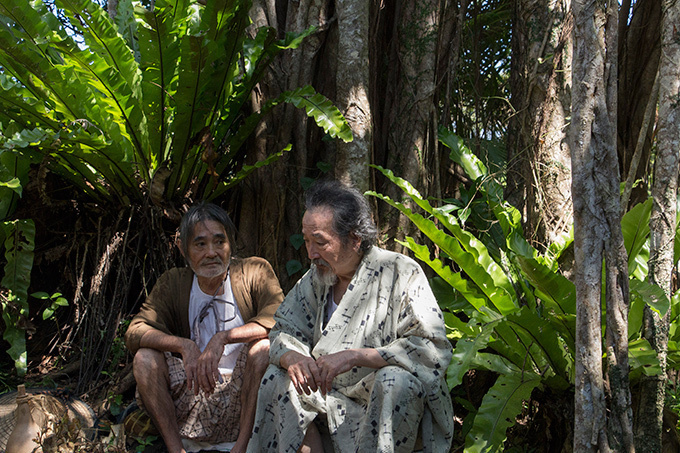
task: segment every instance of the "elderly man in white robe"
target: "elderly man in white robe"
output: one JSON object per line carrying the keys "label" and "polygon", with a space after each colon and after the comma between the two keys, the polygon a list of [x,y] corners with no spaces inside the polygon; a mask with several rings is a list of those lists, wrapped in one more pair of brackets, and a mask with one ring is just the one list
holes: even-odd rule
{"label": "elderly man in white robe", "polygon": [[249,452],[399,452],[448,452],[453,434],[453,409],[444,375],[452,354],[441,312],[420,266],[409,257],[375,247],[377,233],[367,202],[359,192],[336,182],[321,182],[310,188],[306,195],[306,210],[302,223],[302,232],[312,266],[287,296],[275,315],[276,324],[270,334],[270,364],[261,382],[254,429],[248,448]]}

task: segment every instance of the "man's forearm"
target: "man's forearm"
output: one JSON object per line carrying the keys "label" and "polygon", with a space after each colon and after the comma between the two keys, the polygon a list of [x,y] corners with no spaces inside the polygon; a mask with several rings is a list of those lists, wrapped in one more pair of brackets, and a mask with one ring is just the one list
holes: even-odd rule
{"label": "man's forearm", "polygon": [[[377,349],[371,348],[361,348],[342,351],[326,356],[322,356],[322,361],[328,361],[330,357],[337,358],[341,356],[346,355],[350,367],[359,366],[379,369],[389,364],[382,357]],[[280,366],[285,369],[301,360],[310,358],[295,351],[289,351],[281,356],[280,362]]]}
{"label": "man's forearm", "polygon": [[159,330],[150,330],[143,334],[140,340],[140,347],[154,349],[165,352],[165,351],[182,354],[187,346],[186,342],[192,340],[185,338],[167,334]]}
{"label": "man's forearm", "polygon": [[267,338],[269,330],[257,323],[253,322],[249,322],[242,326],[218,333],[222,335],[223,344],[240,343],[250,343],[250,342],[262,339]]}
{"label": "man's forearm", "polygon": [[354,366],[360,366],[378,369],[388,365],[388,364],[382,357],[377,349],[371,348],[363,348],[359,349],[349,350],[354,353]]}
{"label": "man's forearm", "polygon": [[302,360],[311,358],[302,354],[296,351],[288,351],[281,356],[279,362],[279,366],[285,369],[288,369],[292,365]]}

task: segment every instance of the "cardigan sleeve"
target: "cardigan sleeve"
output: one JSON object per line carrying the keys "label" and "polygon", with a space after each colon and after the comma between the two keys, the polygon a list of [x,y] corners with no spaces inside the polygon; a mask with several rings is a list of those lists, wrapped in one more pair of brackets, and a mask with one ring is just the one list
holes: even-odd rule
{"label": "cardigan sleeve", "polygon": [[188,304],[190,287],[192,272],[187,268],[175,268],[166,272],[160,277],[138,313],[132,320],[125,335],[125,343],[133,356],[140,347],[141,338],[147,331],[155,329],[171,335],[186,337],[190,335],[188,320]]}
{"label": "cardigan sleeve", "polygon": [[[175,268],[163,274],[159,279],[137,315],[133,318],[125,336],[126,345],[133,355],[139,349],[142,336],[149,330],[156,329],[168,334],[189,338],[190,328],[188,318],[188,309],[193,273],[187,268]],[[273,315],[283,299],[283,293],[278,280],[269,262],[261,258],[253,257],[242,259],[235,258],[232,263],[232,289],[242,315],[246,322],[255,322],[270,330],[274,324]]]}
{"label": "cardigan sleeve", "polygon": [[283,300],[283,292],[275,273],[269,262],[262,258],[256,257],[239,259],[239,271],[232,282],[232,288],[243,317],[246,322],[256,322],[269,330],[274,326],[274,314]]}

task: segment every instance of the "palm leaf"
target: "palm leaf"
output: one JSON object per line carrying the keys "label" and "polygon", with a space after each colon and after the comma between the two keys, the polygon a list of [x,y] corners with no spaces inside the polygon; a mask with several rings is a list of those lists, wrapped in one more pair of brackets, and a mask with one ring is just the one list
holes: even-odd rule
{"label": "palm leaf", "polygon": [[169,180],[169,194],[171,198],[174,190],[185,191],[190,182],[198,178],[200,180],[207,169],[200,161],[201,151],[196,142],[201,134],[218,143],[222,140],[214,135],[213,122],[221,118],[221,109],[217,112],[212,112],[216,102],[221,106],[229,92],[226,87],[238,74],[238,63],[244,37],[243,31],[249,20],[247,8],[237,2],[222,0],[208,2],[203,12],[198,5],[187,18],[187,33],[181,36],[178,87],[174,97],[176,104],[176,112],[172,128],[175,132],[171,156],[172,163],[181,163],[185,167],[180,174],[174,170]]}
{"label": "palm leaf", "polygon": [[[441,223],[455,238],[465,252],[469,253],[472,259],[485,269],[494,280],[494,285],[508,294],[514,305],[516,297],[514,289],[508,276],[492,258],[486,246],[473,235],[462,228],[454,217],[450,215],[447,209],[439,208],[433,208],[428,201],[424,199],[410,183],[402,178],[394,176],[393,172],[376,165],[371,165],[380,171],[391,181],[409,196],[413,202]],[[402,205],[401,205],[417,219],[423,217],[413,213]],[[432,231],[439,231],[436,225]],[[392,205],[399,209],[398,205]],[[401,211],[408,216],[407,212]],[[482,284],[478,283],[483,289]]]}
{"label": "palm leaf", "polygon": [[471,429],[466,438],[465,449],[466,453],[489,452],[500,451],[505,440],[507,428],[515,424],[515,419],[522,410],[524,401],[529,399],[533,390],[541,385],[541,376],[526,372],[500,375],[494,385],[484,397]]}
{"label": "palm leaf", "polygon": [[0,64],[6,72],[19,81],[37,99],[50,103],[53,110],[67,118],[82,118],[80,106],[93,102],[93,94],[76,78],[69,80],[70,73],[58,70],[45,49],[45,35],[54,39],[70,40],[67,36],[56,33],[47,25],[58,26],[58,20],[40,4],[41,10],[34,10],[28,2],[9,2],[0,4]]}
{"label": "palm leaf", "polygon": [[283,93],[282,98],[283,102],[287,102],[292,104],[299,108],[303,108],[309,117],[313,117],[317,125],[333,138],[339,138],[346,142],[350,142],[354,139],[349,126],[340,112],[327,98],[313,90],[311,86],[306,86],[290,92]]}
{"label": "palm leaf", "polygon": [[488,317],[489,310],[484,310],[489,304],[489,299],[479,288],[479,287],[459,273],[454,272],[449,266],[445,266],[439,259],[431,259],[429,250],[426,246],[418,244],[411,238],[407,237],[405,242],[399,241],[398,242],[413,251],[415,257],[422,261],[430,267],[454,289],[460,293],[476,311],[483,315],[483,319],[489,321],[498,318],[498,313],[494,316]]}
{"label": "palm leaf", "polygon": [[[201,96],[212,103],[211,112],[211,117],[208,121],[209,124],[215,124],[217,119],[224,119],[224,113],[232,114],[240,112],[243,105],[248,99],[248,94],[252,91],[253,85],[249,87],[248,91],[232,96],[235,84],[239,79],[243,80],[243,71],[240,67],[239,60],[243,58],[245,34],[241,32],[251,23],[248,13],[251,3],[250,1],[240,1],[229,0],[222,2],[210,2],[203,16],[209,18],[214,18],[213,22],[208,23],[209,29],[214,30],[215,34],[211,39],[217,49],[224,56],[209,63],[216,67],[221,64],[222,68],[212,73],[213,82],[207,85],[208,91]],[[218,142],[222,141],[222,136],[213,126],[212,131]],[[233,105],[227,101],[236,97],[241,104]],[[216,6],[214,13],[209,7]],[[225,124],[229,121],[219,121]]]}
{"label": "palm leaf", "polygon": [[518,312],[508,315],[505,322],[498,323],[496,330],[510,348],[517,350],[527,358],[531,358],[537,368],[536,371],[543,375],[552,374],[562,379],[565,386],[573,380],[573,350],[568,349],[559,334],[548,320],[540,317],[534,311],[527,307],[522,307]]}
{"label": "palm leaf", "polygon": [[[442,231],[431,221],[412,211],[402,204],[394,201],[384,195],[370,191],[365,194],[374,196],[384,201],[399,210],[427,236],[441,248],[476,284],[501,314],[510,313],[517,309],[513,286],[503,271],[490,257],[484,245],[473,236],[459,228],[457,237],[450,236]],[[389,178],[392,174],[379,168]]]}
{"label": "palm leaf", "polygon": [[491,200],[496,203],[501,203],[503,195],[503,188],[491,178],[489,178],[488,170],[481,160],[465,146],[462,138],[443,127],[440,127],[438,135],[439,141],[451,149],[450,158],[461,166],[469,177],[474,181],[479,181],[485,195],[489,196]]}
{"label": "palm leaf", "polygon": [[518,374],[522,372],[521,368],[505,357],[494,353],[484,352],[479,352],[474,356],[470,369],[490,371],[500,375]]}
{"label": "palm leaf", "polygon": [[[0,62],[35,98],[50,106],[52,110],[46,113],[44,124],[52,127],[56,138],[65,143],[59,149],[51,149],[49,145],[43,148],[43,152],[57,155],[63,151],[93,168],[101,167],[102,173],[107,173],[112,183],[125,185],[131,193],[139,192],[139,185],[131,180],[133,173],[134,152],[125,128],[116,119],[117,111],[113,101],[108,97],[99,95],[100,81],[93,86],[84,74],[91,75],[91,70],[76,70],[80,65],[70,59],[69,51],[83,58],[83,51],[79,50],[73,40],[61,32],[56,19],[43,8],[37,11],[21,2],[12,2],[10,6],[2,5],[4,12],[13,14],[11,23],[3,22],[0,30]],[[79,123],[86,125],[103,125],[107,137],[104,141],[87,138],[105,133],[99,126],[91,128],[87,134],[74,134],[68,131],[80,130]],[[79,145],[96,141],[100,144],[109,140],[116,145],[112,147],[99,148],[97,153],[87,152],[87,146]],[[52,164],[52,169],[59,173],[69,175],[72,171]],[[92,186],[99,186],[99,176],[88,180]],[[48,32],[47,24],[57,27],[56,31]],[[60,118],[60,123],[50,122],[50,118]],[[67,49],[67,53],[59,53],[56,49]]]}
{"label": "palm leaf", "polygon": [[[99,5],[89,0],[56,0],[58,5],[63,8],[72,25],[81,30],[88,45],[87,49],[82,50],[69,39],[56,43],[64,56],[70,59],[90,85],[100,93],[97,98],[101,105],[107,107],[107,111],[115,122],[121,124],[121,135],[127,135],[133,145],[134,159],[141,168],[141,176],[148,182],[150,166],[147,158],[150,153],[148,133],[143,109],[141,107],[141,72],[132,52],[107,15]],[[100,128],[106,130],[106,123],[97,122]]]}
{"label": "palm leaf", "polygon": [[274,107],[282,102],[286,92],[275,99],[267,101],[258,112],[251,114],[240,125],[235,123],[241,119],[242,107],[252,91],[276,55],[284,50],[297,48],[308,35],[312,33],[314,26],[299,33],[287,33],[285,39],[281,40],[276,39],[277,30],[270,27],[262,27],[253,39],[244,39],[242,56],[243,60],[242,70],[238,77],[233,83],[231,96],[226,96],[223,112],[228,112],[214,132],[215,137],[226,140],[229,144],[229,149],[218,168],[218,172],[222,173],[227,165],[240,149],[245,139],[251,135],[263,116]]}
{"label": "palm leaf", "polygon": [[[0,224],[5,238],[4,246],[6,263],[4,267],[4,275],[0,283],[5,288],[10,290],[8,299],[0,301],[3,309],[2,316],[5,322],[5,330],[3,337],[11,346],[7,352],[15,362],[15,366],[20,376],[25,374],[27,366],[27,360],[25,340],[25,330],[18,326],[29,317],[28,291],[33,263],[35,232],[35,226],[33,220],[17,220],[13,222],[4,222]],[[12,311],[6,304],[12,303]]]}
{"label": "palm leaf", "polygon": [[[227,157],[232,156],[238,151],[247,138],[253,131],[264,115],[276,106],[282,103],[290,103],[297,107],[304,109],[307,116],[313,118],[318,126],[323,128],[328,135],[334,138],[339,138],[346,142],[352,141],[353,137],[347,121],[336,107],[324,96],[315,92],[312,86],[306,86],[296,90],[285,92],[278,97],[265,103],[259,112],[255,112],[245,119],[235,135],[229,142],[230,152]],[[224,164],[219,168],[223,172]],[[229,161],[228,157],[225,162]]]}
{"label": "palm leaf", "polygon": [[20,156],[17,151],[0,151],[0,220],[6,219],[15,209],[19,198],[22,194],[22,187],[26,184],[30,167],[31,161],[24,156]]}
{"label": "palm leaf", "polygon": [[535,296],[539,299],[544,310],[544,315],[562,335],[569,349],[573,351],[575,340],[575,322],[576,296],[574,284],[557,272],[532,257],[525,254],[526,250],[520,246],[525,242],[512,240],[516,235],[512,235],[508,240],[509,249],[516,253],[513,258],[521,270],[522,274],[534,288]]}
{"label": "palm leaf", "polygon": [[630,275],[637,266],[637,258],[644,248],[649,236],[650,231],[649,224],[652,207],[652,199],[648,198],[645,202],[637,204],[632,208],[622,217],[621,226],[624,238],[624,242],[628,256],[628,269]]}
{"label": "palm leaf", "polygon": [[655,376],[661,374],[662,370],[660,366],[656,351],[654,350],[646,339],[639,339],[634,341],[629,342],[628,349],[628,354],[630,369],[630,379],[633,380],[638,378],[643,374],[647,376]]}
{"label": "palm leaf", "polygon": [[22,85],[14,81],[4,74],[0,74],[0,108],[0,117],[13,121],[27,129],[37,126],[54,130],[58,130],[60,127],[59,123],[52,118],[49,111],[41,100],[34,97],[33,94]]}
{"label": "palm leaf", "polygon": [[494,328],[495,323],[490,323],[485,325],[477,335],[459,340],[455,346],[452,358],[449,364],[446,374],[448,387],[451,389],[461,384],[464,376],[471,367],[480,351],[486,348]]}
{"label": "palm leaf", "polygon": [[292,149],[292,145],[288,144],[285,148],[278,152],[270,155],[264,159],[257,162],[253,165],[244,165],[240,171],[226,181],[221,181],[219,185],[214,189],[210,190],[211,194],[209,198],[211,199],[218,196],[241,181],[255,170],[278,160],[282,156],[284,152],[288,152]]}
{"label": "palm leaf", "polygon": [[180,37],[186,28],[186,19],[189,12],[187,0],[157,0],[150,11],[138,5],[135,9],[137,20],[137,28],[139,47],[139,65],[142,72],[142,104],[147,120],[152,155],[149,159],[153,168],[158,168],[161,162],[166,162],[170,157],[170,150],[173,134],[171,133],[174,116],[173,100],[177,89],[178,77],[178,63],[180,59]]}
{"label": "palm leaf", "polygon": [[438,140],[451,150],[450,158],[461,166],[465,172],[472,180],[476,180],[480,178],[485,177],[488,173],[486,166],[472,153],[467,148],[464,144],[464,140],[449,130],[442,127],[438,133]]}
{"label": "palm leaf", "polygon": [[635,278],[629,280],[631,298],[639,298],[644,301],[651,309],[658,313],[659,316],[663,318],[670,307],[670,302],[668,297],[662,288],[647,281],[641,281]]}

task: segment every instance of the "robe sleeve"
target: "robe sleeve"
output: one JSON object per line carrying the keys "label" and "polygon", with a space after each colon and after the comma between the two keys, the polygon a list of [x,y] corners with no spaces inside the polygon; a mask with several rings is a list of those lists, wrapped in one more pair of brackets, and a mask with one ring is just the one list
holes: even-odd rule
{"label": "robe sleeve", "polygon": [[397,339],[377,349],[383,358],[391,365],[397,365],[407,370],[420,379],[427,386],[438,387],[452,356],[452,346],[446,335],[444,319],[424,274],[417,265],[406,275],[402,275],[398,284],[395,303],[399,303],[399,311],[397,329]]}
{"label": "robe sleeve", "polygon": [[314,331],[319,308],[319,304],[312,285],[310,272],[307,272],[288,294],[274,316],[276,323],[269,336],[271,342],[270,349],[270,362],[280,367],[280,359],[286,352],[293,351],[311,357],[311,351],[313,347]]}
{"label": "robe sleeve", "polygon": [[404,284],[400,284],[400,307],[396,340],[378,349],[382,357],[391,365],[396,365],[409,371],[421,382],[427,391],[426,404],[429,409],[422,422],[422,436],[435,440],[430,443],[442,451],[448,451],[453,431],[453,411],[448,389],[445,379],[445,373],[452,356],[452,346],[447,337],[443,316],[422,270],[416,264],[416,268]]}

